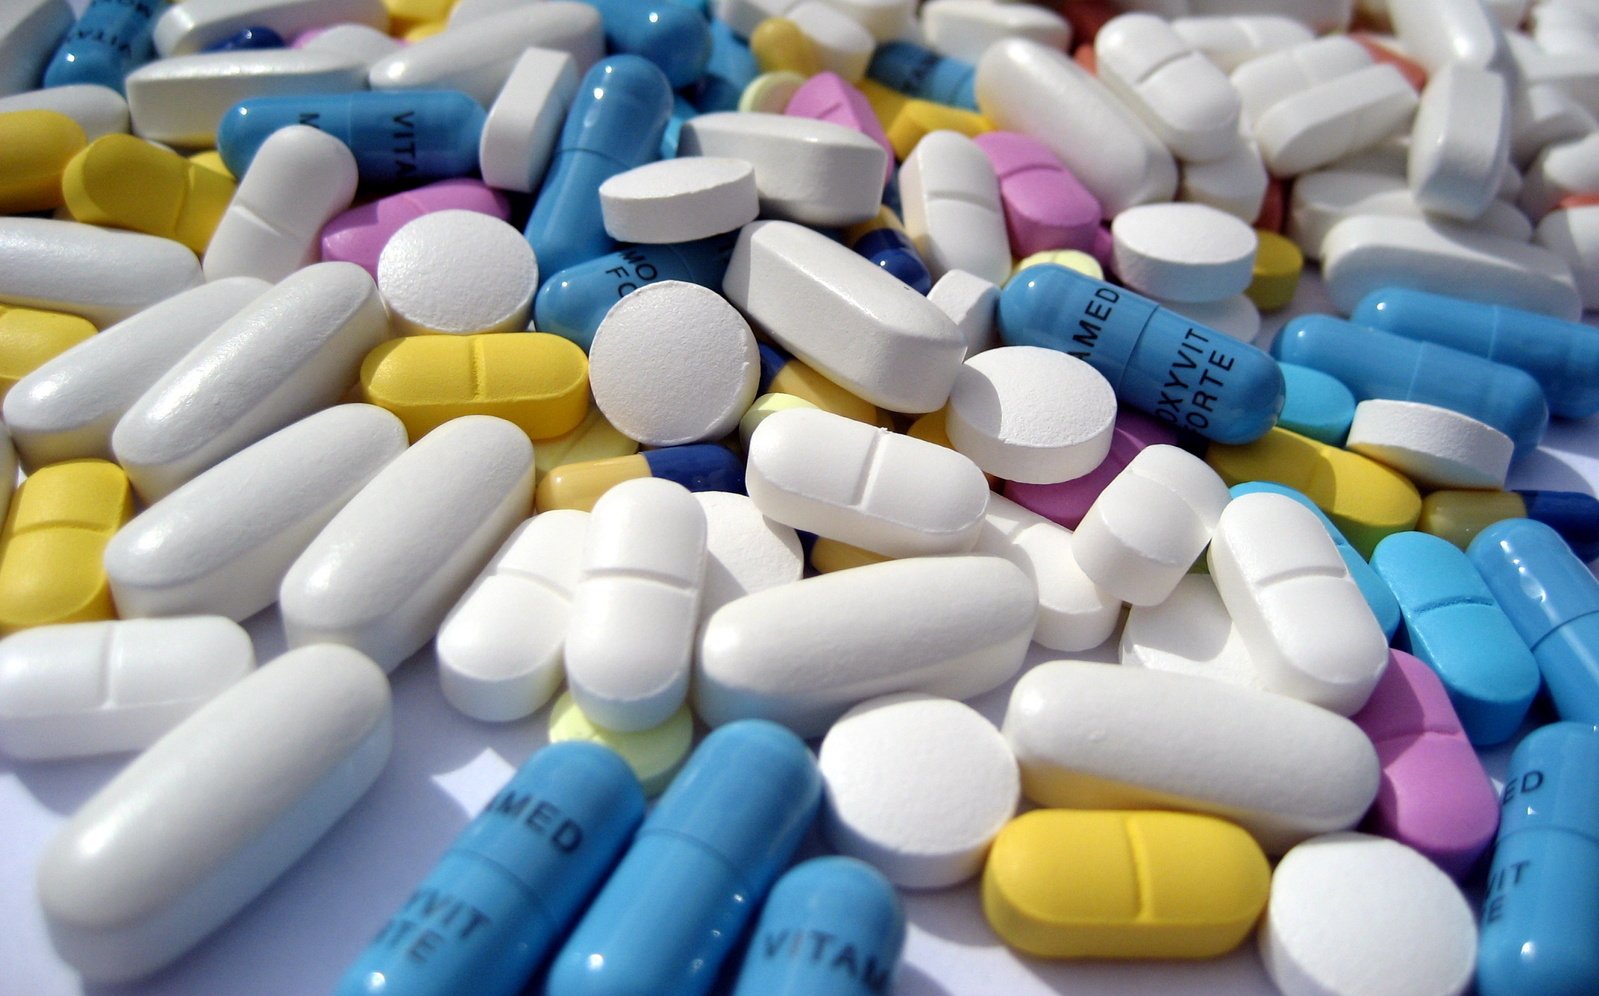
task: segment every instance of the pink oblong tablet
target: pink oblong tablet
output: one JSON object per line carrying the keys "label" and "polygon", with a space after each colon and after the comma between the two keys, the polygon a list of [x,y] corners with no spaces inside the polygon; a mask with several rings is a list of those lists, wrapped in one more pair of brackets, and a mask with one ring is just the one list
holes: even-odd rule
{"label": "pink oblong tablet", "polygon": [[477,179],[453,178],[394,194],[348,210],[334,217],[322,230],[320,240],[322,261],[347,261],[362,266],[376,279],[379,256],[392,235],[407,223],[429,213],[452,209],[468,210],[508,220],[510,209],[506,195]]}
{"label": "pink oblong tablet", "polygon": [[1176,445],[1178,436],[1171,427],[1143,413],[1122,406],[1118,411],[1109,453],[1096,469],[1081,477],[1055,484],[1028,484],[1007,481],[1003,492],[1005,496],[1036,513],[1070,529],[1076,529],[1089,508],[1108,484],[1147,446],[1159,444]]}
{"label": "pink oblong tablet", "polygon": [[795,91],[785,108],[784,114],[822,120],[841,125],[862,133],[882,147],[887,154],[883,183],[888,183],[894,169],[895,153],[878,118],[864,94],[837,73],[825,71],[811,77]]}
{"label": "pink oblong tablet", "polygon": [[973,139],[991,162],[1000,181],[1001,197],[1013,252],[1018,258],[1049,249],[1093,250],[1101,216],[1101,207],[1097,200],[1043,143],[1026,134],[993,130]]}
{"label": "pink oblong tablet", "polygon": [[1457,879],[1467,874],[1492,842],[1498,826],[1499,806],[1497,794],[1464,732],[1439,678],[1426,664],[1408,653],[1392,650],[1388,666],[1364,708],[1351,718],[1373,741],[1381,766],[1381,786],[1365,826],[1369,831],[1400,841],[1425,855]]}

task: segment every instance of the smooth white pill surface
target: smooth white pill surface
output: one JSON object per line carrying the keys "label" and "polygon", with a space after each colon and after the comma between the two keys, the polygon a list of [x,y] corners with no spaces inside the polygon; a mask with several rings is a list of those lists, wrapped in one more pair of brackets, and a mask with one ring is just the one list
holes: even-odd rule
{"label": "smooth white pill surface", "polygon": [[479,163],[484,182],[494,188],[530,193],[537,190],[554,153],[565,117],[578,89],[578,72],[575,61],[567,52],[535,46],[522,52],[488,112],[479,144]]}
{"label": "smooth white pill surface", "polygon": [[1098,467],[1110,450],[1117,408],[1115,394],[1107,380],[1089,364],[1058,350],[1029,346],[1004,346],[975,354],[963,364],[950,395],[945,425],[954,448],[972,459],[984,471],[1006,480],[1034,484],[1051,484],[1078,478]]}
{"label": "smooth white pill surface", "polygon": [[289,646],[334,642],[358,648],[389,672],[434,636],[442,620],[512,529],[527,516],[532,506],[533,452],[527,436],[510,422],[489,416],[464,416],[436,428],[391,461],[339,511],[290,567],[280,587],[279,602]]}
{"label": "smooth white pill surface", "polygon": [[303,49],[333,52],[347,57],[368,66],[401,49],[404,43],[381,30],[360,24],[340,24],[326,29],[303,43],[297,40],[294,44]]}
{"label": "smooth white pill surface", "polygon": [[563,654],[572,592],[580,576],[589,513],[572,508],[542,512],[518,526],[443,622],[436,641],[441,687],[446,698],[459,711],[478,720],[498,722],[520,719],[540,709],[554,695],[564,679]]}
{"label": "smooth white pill surface", "polygon": [[1283,495],[1261,493],[1241,496],[1227,504],[1216,527],[1207,558],[1212,579],[1268,689],[1347,716],[1360,711],[1387,665],[1389,644],[1321,520],[1306,507]]}
{"label": "smooth white pill surface", "polygon": [[1449,409],[1414,402],[1372,399],[1357,404],[1345,447],[1400,471],[1421,487],[1429,489],[1503,489],[1514,449],[1513,441],[1502,432],[1471,417]]}
{"label": "smooth white pill surface", "polygon": [[139,978],[170,962],[230,918],[300,858],[373,783],[388,759],[392,738],[389,686],[381,671],[355,650],[323,645],[287,653],[232,685],[156,742],[80,808],[46,847],[38,871],[38,896],[56,951],[88,980],[111,982]]}
{"label": "smooth white pill surface", "polygon": [[1374,996],[1451,996],[1465,991],[1473,978],[1478,934],[1472,911],[1456,884],[1425,856],[1395,841],[1359,833],[1333,833],[1304,842],[1286,854],[1273,873],[1269,901],[1258,935],[1260,954],[1270,979],[1285,996],[1359,993]]}
{"label": "smooth white pill surface", "polygon": [[1223,157],[1232,148],[1240,117],[1240,95],[1221,70],[1186,42],[1174,28],[1159,16],[1137,12],[1118,15],[1103,25],[1094,40],[1098,79],[1131,107],[1176,156],[1184,160],[1205,161]]}
{"label": "smooth white pill surface", "polygon": [[[96,84],[73,84],[23,92],[0,98],[0,113],[38,109],[55,111],[73,119],[83,129],[88,143],[108,134],[121,134],[129,132],[129,116],[126,100],[114,90]],[[8,58],[0,55],[0,65],[9,62]]]}
{"label": "smooth white pill surface", "polygon": [[1587,205],[1550,212],[1539,222],[1535,235],[1537,243],[1557,255],[1570,266],[1586,309],[1591,310],[1599,309],[1599,206]]}
{"label": "smooth white pill surface", "polygon": [[752,330],[737,310],[713,290],[689,282],[669,280],[649,284],[629,293],[612,305],[595,333],[589,352],[589,381],[596,404],[610,424],[625,435],[649,446],[664,446],[719,439],[732,431],[757,394],[761,360]]}
{"label": "smooth white pill surface", "polygon": [[181,618],[84,623],[39,627],[16,633],[0,642],[0,751],[19,760],[48,760],[144,749],[208,700],[249,673],[255,664],[251,639],[235,622],[216,617],[193,616]]}
{"label": "smooth white pill surface", "polygon": [[1314,35],[1305,24],[1292,18],[1273,14],[1222,14],[1207,16],[1179,17],[1171,21],[1171,27],[1187,44],[1208,58],[1224,72],[1230,72],[1250,60],[1312,40]]}
{"label": "smooth white pill surface", "polygon": [[0,95],[32,90],[38,86],[43,71],[55,48],[74,24],[75,9],[63,0],[21,0],[0,10]]}
{"label": "smooth white pill surface", "polygon": [[684,486],[664,479],[638,478],[615,485],[595,503],[586,536],[581,574],[573,590],[565,651],[566,674],[573,695],[584,714],[601,727],[625,732],[648,729],[666,721],[683,703],[687,695],[707,559],[705,513]]}
{"label": "smooth white pill surface", "polygon": [[831,4],[820,0],[804,0],[788,10],[784,16],[795,23],[809,42],[823,70],[832,72],[852,83],[860,81],[865,75],[876,43],[871,33],[858,22]]}
{"label": "smooth white pill surface", "polygon": [[1519,203],[1531,218],[1539,219],[1566,196],[1599,192],[1599,131],[1581,138],[1547,145],[1537,156],[1527,170]]}
{"label": "smooth white pill surface", "polygon": [[924,135],[898,171],[904,228],[935,280],[954,268],[964,270],[996,284],[1004,284],[1011,270],[1011,255],[998,179],[986,153],[969,138],[955,131],[939,130]]}
{"label": "smooth white pill surface", "polygon": [[268,27],[287,40],[309,29],[337,24],[361,24],[380,29],[388,28],[388,14],[381,0],[189,0],[185,3],[168,7],[156,20],[152,34],[156,51],[163,57],[196,52],[227,39],[244,29]]}
{"label": "smooth white pill surface", "polygon": [[1136,291],[1174,301],[1215,302],[1242,293],[1249,285],[1259,240],[1247,222],[1204,204],[1172,203],[1130,208],[1112,221],[1114,267],[1121,280]]}
{"label": "smooth white pill surface", "polygon": [[1252,134],[1244,133],[1239,136],[1227,153],[1219,158],[1203,163],[1183,163],[1178,196],[1180,200],[1207,205],[1251,224],[1259,216],[1269,179]]}
{"label": "smooth white pill surface", "polygon": [[156,303],[205,282],[197,257],[185,246],[170,239],[73,222],[25,217],[0,217],[0,258],[5,261],[4,281],[0,286],[0,303],[80,315],[101,328],[123,320]]}
{"label": "smooth white pill surface", "polygon": [[533,250],[521,233],[501,219],[479,212],[455,209],[428,213],[405,224],[387,241],[378,260],[377,281],[397,334],[472,334],[525,329],[533,296],[539,285],[539,265]]}
{"label": "smooth white pill surface", "polygon": [[954,450],[821,410],[796,408],[775,412],[763,420],[752,435],[747,456],[746,479],[749,494],[764,515],[785,524],[894,558],[969,551],[981,527],[990,492],[986,479],[974,462]]}
{"label": "smooth white pill surface", "polygon": [[928,300],[945,313],[958,328],[966,342],[968,356],[996,347],[999,342],[995,323],[1000,289],[995,284],[977,275],[956,269],[946,271],[934,284],[927,296]]}
{"label": "smooth white pill surface", "polygon": [[823,575],[758,592],[724,606],[709,618],[700,636],[693,695],[695,713],[713,727],[747,717],[777,721],[805,738],[820,737],[841,714],[869,698],[904,690],[967,700],[1001,685],[1015,675],[1025,658],[1037,615],[1037,594],[1024,572],[999,557],[965,555],[895,560]]}
{"label": "smooth white pill surface", "polygon": [[153,61],[129,73],[124,82],[134,133],[149,140],[185,148],[214,147],[218,124],[229,109],[241,101],[255,97],[347,93],[366,89],[367,65],[358,54],[321,50],[278,48],[190,54]]}
{"label": "smooth white pill surface", "polygon": [[1369,52],[1352,39],[1342,35],[1333,35],[1285,48],[1245,63],[1232,73],[1230,78],[1240,95],[1244,122],[1252,130],[1262,115],[1280,100],[1316,85],[1372,65],[1373,59]]}
{"label": "smooth white pill surface", "polygon": [[1269,171],[1278,177],[1291,177],[1328,164],[1377,143],[1408,128],[1417,103],[1417,94],[1394,66],[1379,63],[1302,90],[1272,104],[1257,120],[1253,132]]}
{"label": "smooth white pill surface", "polygon": [[120,529],[105,549],[104,562],[117,612],[124,617],[214,613],[240,622],[274,602],[287,569],[348,500],[407,446],[406,430],[397,417],[375,405],[353,404],[330,407],[285,427],[217,464],[154,504]]}
{"label": "smooth white pill surface", "polygon": [[718,491],[693,493],[705,513],[707,532],[707,558],[701,608],[702,620],[724,605],[746,595],[800,580],[804,570],[804,554],[797,534],[792,528],[766,518],[753,501],[745,495]]}
{"label": "smooth white pill surface", "polygon": [[1200,574],[1184,575],[1168,599],[1156,605],[1131,607],[1119,643],[1119,658],[1122,666],[1172,672],[1226,682],[1263,691],[1265,686],[1210,577]]}
{"label": "smooth white pill surface", "polygon": [[1039,615],[1033,638],[1039,644],[1055,651],[1072,652],[1090,649],[1103,643],[1112,633],[1120,615],[1121,602],[1095,585],[1077,564],[1072,531],[996,493],[990,496],[984,520],[972,552],[1004,557],[1024,571],[1037,588]]}
{"label": "smooth white pill surface", "polygon": [[753,166],[746,160],[712,156],[690,156],[682,158],[656,161],[620,173],[604,181],[598,189],[605,231],[619,241],[651,244],[687,242],[737,230],[755,219],[760,210]]}
{"label": "smooth white pill surface", "polygon": [[1395,34],[1406,51],[1432,74],[1442,70],[1451,63],[1460,63],[1480,69],[1502,69],[1505,58],[1503,33],[1485,3],[1474,0],[1431,0],[1425,3],[1414,0],[1392,0],[1387,6]]}
{"label": "smooth white pill surface", "polygon": [[[1345,170],[1335,163],[1336,168],[1304,174],[1295,179],[1289,205],[1287,234],[1293,239],[1307,259],[1316,260],[1323,258],[1325,237],[1338,222],[1359,215],[1386,215],[1425,220],[1426,214],[1403,178],[1396,175]],[[1529,242],[1531,223],[1515,205],[1494,199],[1478,218],[1468,224],[1455,222],[1465,228],[1519,243]]]}
{"label": "smooth white pill surface", "polygon": [[1510,139],[1510,109],[1507,82],[1496,72],[1453,63],[1431,77],[1422,94],[1412,128],[1408,164],[1408,181],[1419,205],[1429,211],[1466,221],[1479,217],[1493,200],[1508,162]]}
{"label": "smooth white pill surface", "polygon": [[913,692],[875,698],[855,707],[833,724],[822,741],[817,761],[825,787],[822,831],[835,851],[870,863],[899,887],[918,889],[941,888],[957,884],[979,873],[989,844],[1015,812],[1020,796],[1020,779],[1016,761],[1004,737],[989,721],[964,703]]}
{"label": "smooth white pill surface", "polygon": [[932,0],[921,7],[919,15],[922,32],[930,48],[946,56],[974,65],[989,46],[1010,38],[1025,38],[1051,48],[1067,50],[1072,34],[1070,24],[1058,14],[1042,8],[1025,4],[992,3],[987,0]]}

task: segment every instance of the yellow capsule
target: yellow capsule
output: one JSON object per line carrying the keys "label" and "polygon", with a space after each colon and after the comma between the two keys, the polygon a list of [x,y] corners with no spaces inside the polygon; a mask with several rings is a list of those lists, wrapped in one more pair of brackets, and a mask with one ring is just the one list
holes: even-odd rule
{"label": "yellow capsule", "polygon": [[654,797],[664,791],[685,759],[692,745],[694,724],[692,714],[685,704],[659,725],[639,731],[621,732],[600,727],[581,711],[570,691],[565,691],[554,703],[548,716],[548,741],[552,743],[573,740],[600,743],[616,751],[638,778],[647,796]]}
{"label": "yellow capsule", "polygon": [[790,359],[765,385],[766,392],[794,395],[822,409],[860,422],[892,428],[892,420],[890,416],[867,401],[853,394],[798,359]]}
{"label": "yellow capsule", "polygon": [[1253,268],[1252,280],[1245,293],[1261,311],[1268,311],[1286,307],[1293,298],[1303,268],[1304,258],[1299,248],[1294,242],[1280,234],[1269,230],[1257,230],[1258,246]]}
{"label": "yellow capsule", "polygon": [[740,95],[737,109],[742,112],[784,113],[789,102],[795,93],[806,81],[806,76],[785,69],[760,74],[748,83]]}
{"label": "yellow capsule", "polygon": [[194,165],[212,171],[232,181],[236,179],[226,165],[219,151],[213,149],[200,152],[188,156],[188,161]]}
{"label": "yellow capsule", "polygon": [[448,26],[448,22],[444,20],[439,20],[415,24],[403,33],[403,40],[408,44],[413,44],[428,39],[445,31]]}
{"label": "yellow capsule", "polygon": [[577,427],[559,436],[535,440],[535,475],[540,482],[552,469],[569,464],[631,455],[638,451],[639,443],[623,434],[608,422],[599,408],[591,404],[589,410]]}
{"label": "yellow capsule", "polygon": [[1098,280],[1104,280],[1103,269],[1098,260],[1088,253],[1076,250],[1046,250],[1029,255],[1014,264],[1011,275],[1013,277],[1022,270],[1035,265],[1048,264],[1058,265],[1086,275]]}
{"label": "yellow capsule", "polygon": [[1350,542],[1364,557],[1370,557],[1378,542],[1390,534],[1413,529],[1421,512],[1421,497],[1415,486],[1402,475],[1365,457],[1275,426],[1262,438],[1241,446],[1210,445],[1205,459],[1229,486],[1250,481],[1269,481],[1289,486],[1306,495],[1331,518]]}
{"label": "yellow capsule", "polygon": [[442,28],[457,0],[383,0],[389,15],[389,33],[395,37],[404,37],[413,29],[422,24],[437,24]]}
{"label": "yellow capsule", "polygon": [[198,254],[203,254],[237,187],[231,180],[192,163],[176,153],[131,135],[113,134],[99,138],[74,157],[63,174],[62,183],[66,207],[75,220],[174,239]]}
{"label": "yellow capsule", "polygon": [[21,379],[49,360],[96,333],[96,326],[81,317],[48,311],[0,306],[0,399]]}
{"label": "yellow capsule", "polygon": [[818,537],[812,547],[810,555],[811,566],[819,573],[829,573],[886,562],[892,558],[832,539]]}
{"label": "yellow capsule", "polygon": [[913,98],[899,91],[869,79],[863,79],[856,84],[857,89],[864,95],[885,132]]}
{"label": "yellow capsule", "polygon": [[755,430],[764,419],[775,412],[795,408],[817,408],[816,404],[794,395],[778,393],[768,393],[757,397],[741,417],[739,425],[739,435],[743,450],[748,450],[750,439]]}
{"label": "yellow capsule", "polygon": [[535,510],[540,512],[563,508],[591,511],[596,501],[613,486],[628,480],[653,476],[647,461],[642,453],[566,464],[553,468],[535,488]]}
{"label": "yellow capsule", "polygon": [[807,78],[821,72],[824,67],[814,44],[797,23],[789,19],[773,17],[761,21],[750,35],[749,49],[763,73],[785,70],[797,73]]}
{"label": "yellow capsule", "polygon": [[983,910],[992,928],[1007,944],[1027,954],[1051,958],[1208,958],[1232,951],[1249,935],[1269,896],[1270,870],[1260,847],[1248,833],[1226,820],[1196,814],[1155,811],[1054,810],[1036,810],[1014,819],[1002,829],[992,845],[981,884]]}
{"label": "yellow capsule", "polygon": [[80,459],[40,467],[21,484],[11,502],[0,538],[0,635],[39,625],[114,619],[115,613],[103,564],[103,551],[113,534],[133,516],[132,492],[125,474],[115,463],[95,459]]}
{"label": "yellow capsule", "polygon": [[413,442],[443,423],[465,415],[492,415],[511,421],[535,439],[562,435],[580,424],[589,408],[588,360],[579,346],[567,339],[547,333],[513,332],[452,336],[413,336],[389,340],[370,351],[362,363],[360,378],[363,400],[389,410],[400,418]]}
{"label": "yellow capsule", "polygon": [[934,102],[912,98],[906,101],[889,122],[885,122],[884,129],[897,158],[902,161],[906,159],[925,135],[933,131],[952,130],[971,137],[994,130],[994,125],[989,119],[977,113]]}
{"label": "yellow capsule", "polygon": [[1526,503],[1520,495],[1506,491],[1478,491],[1444,490],[1431,493],[1422,502],[1417,530],[1441,537],[1464,550],[1479,532],[1490,525],[1505,519],[1527,517]]}
{"label": "yellow capsule", "polygon": [[62,205],[62,175],[68,164],[85,146],[86,138],[82,128],[71,118],[57,112],[45,110],[27,110],[0,114],[0,213],[19,213],[52,209]]}

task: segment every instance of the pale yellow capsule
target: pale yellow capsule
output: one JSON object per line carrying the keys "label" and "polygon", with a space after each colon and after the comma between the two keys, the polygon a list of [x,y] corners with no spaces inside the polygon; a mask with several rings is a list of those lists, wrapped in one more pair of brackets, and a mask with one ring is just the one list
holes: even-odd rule
{"label": "pale yellow capsule", "polygon": [[740,419],[739,434],[742,447],[747,451],[751,437],[758,425],[773,413],[791,408],[816,408],[816,404],[794,395],[779,393],[768,393],[757,397]]}
{"label": "pale yellow capsule", "polygon": [[592,405],[578,426],[559,436],[535,439],[535,472],[537,482],[552,470],[563,465],[631,455],[638,451],[639,443],[622,433],[610,424],[598,407]]}
{"label": "pale yellow capsule", "polygon": [[0,399],[5,396],[17,381],[49,360],[96,333],[95,326],[81,317],[48,311],[0,306]]}
{"label": "pale yellow capsule", "polygon": [[1058,265],[1086,275],[1097,280],[1104,280],[1103,269],[1098,260],[1088,253],[1076,250],[1045,250],[1030,255],[1015,263],[1011,273],[1012,277],[1023,270],[1034,265],[1047,264]]}
{"label": "pale yellow capsule", "polygon": [[757,25],[749,39],[749,48],[762,72],[767,73],[782,70],[793,72],[805,77],[813,76],[822,70],[823,66],[815,45],[796,22],[786,18],[767,18]]}
{"label": "pale yellow capsule", "polygon": [[233,198],[236,187],[232,180],[191,162],[176,153],[131,135],[114,134],[103,136],[87,146],[68,164],[61,179],[65,205],[75,220],[175,239],[199,255],[204,253],[217,226]]}
{"label": "pale yellow capsule", "polygon": [[891,417],[885,412],[830,380],[802,361],[792,358],[764,384],[766,392],[793,395],[809,402],[816,407],[854,420],[889,428],[893,426]]}
{"label": "pale yellow capsule", "polygon": [[737,109],[741,112],[783,113],[795,93],[805,82],[807,77],[785,69],[760,74],[748,83],[740,95]]}
{"label": "pale yellow capsule", "polygon": [[104,550],[112,535],[133,516],[133,498],[126,475],[117,465],[104,460],[84,459],[49,465],[35,471],[21,484],[12,500],[0,536],[0,635],[42,625],[116,618],[103,561]]}
{"label": "pale yellow capsule", "polygon": [[811,566],[820,573],[829,573],[881,563],[892,558],[836,540],[820,537],[813,544],[810,557]]}
{"label": "pale yellow capsule", "polygon": [[1303,267],[1303,254],[1294,242],[1280,234],[1269,230],[1257,230],[1258,245],[1252,273],[1252,280],[1245,292],[1260,310],[1265,311],[1286,307],[1293,298]]}
{"label": "pale yellow capsule", "polygon": [[1520,495],[1506,491],[1477,491],[1443,490],[1430,493],[1422,502],[1417,530],[1438,536],[1465,550],[1477,534],[1489,526],[1505,519],[1527,517],[1526,503]]}
{"label": "pale yellow capsule", "polygon": [[85,146],[86,138],[82,128],[71,118],[57,112],[45,110],[29,110],[0,114],[0,213],[17,213],[47,210],[63,204],[61,177],[68,164]]}

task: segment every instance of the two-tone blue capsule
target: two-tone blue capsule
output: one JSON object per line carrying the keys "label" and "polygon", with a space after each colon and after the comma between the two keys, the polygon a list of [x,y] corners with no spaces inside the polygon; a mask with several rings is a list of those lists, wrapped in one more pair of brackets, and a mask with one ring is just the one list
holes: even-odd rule
{"label": "two-tone blue capsule", "polygon": [[976,69],[972,64],[944,56],[937,52],[911,42],[891,41],[876,46],[867,70],[868,78],[913,97],[973,111],[978,110],[975,94]]}

